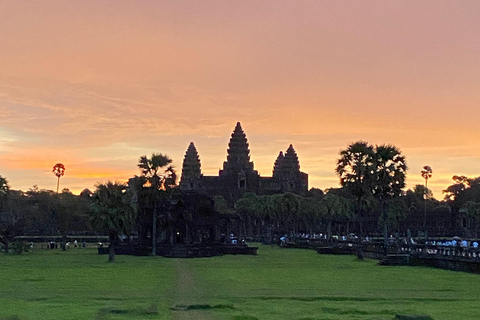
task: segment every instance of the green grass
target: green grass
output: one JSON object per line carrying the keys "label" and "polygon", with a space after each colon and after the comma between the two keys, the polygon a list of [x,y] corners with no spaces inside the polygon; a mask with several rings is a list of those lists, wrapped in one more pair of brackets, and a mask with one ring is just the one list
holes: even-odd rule
{"label": "green grass", "polygon": [[376,260],[358,261],[354,256],[338,256],[320,255],[313,251],[261,246],[257,256],[229,256],[193,259],[169,259],[158,257],[117,256],[117,263],[106,263],[107,256],[99,256],[94,249],[72,249],[65,252],[58,250],[38,250],[22,255],[0,255],[0,320],[12,319],[188,319],[272,320],[289,319],[307,320],[330,319],[394,319],[396,315],[427,315],[434,319],[480,319],[480,275],[421,267],[385,267],[376,265]]}

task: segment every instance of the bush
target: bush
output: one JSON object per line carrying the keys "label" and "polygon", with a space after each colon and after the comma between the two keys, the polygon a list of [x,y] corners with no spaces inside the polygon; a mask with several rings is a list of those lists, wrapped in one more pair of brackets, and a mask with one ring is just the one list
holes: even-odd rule
{"label": "bush", "polygon": [[14,252],[16,254],[22,254],[22,252],[28,252],[29,247],[28,244],[22,241],[16,241],[13,246]]}

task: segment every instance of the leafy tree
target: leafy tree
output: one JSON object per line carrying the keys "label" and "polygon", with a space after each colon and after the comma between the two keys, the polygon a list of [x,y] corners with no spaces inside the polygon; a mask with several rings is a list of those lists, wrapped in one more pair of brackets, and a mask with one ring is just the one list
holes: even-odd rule
{"label": "leafy tree", "polygon": [[93,224],[99,231],[108,232],[110,241],[109,250],[109,263],[114,261],[115,246],[118,241],[119,235],[124,234],[130,234],[135,221],[135,212],[131,204],[131,195],[126,194],[126,185],[116,182],[107,182],[107,183],[97,185],[93,197],[93,202],[91,206],[91,215]]}
{"label": "leafy tree", "polygon": [[236,210],[243,222],[243,232],[244,236],[252,236],[252,220],[258,215],[259,211],[259,207],[258,198],[256,194],[248,192],[243,195],[242,198],[238,199],[235,204]]}
{"label": "leafy tree", "polygon": [[89,221],[89,212],[90,198],[87,198],[75,195],[68,191],[64,190],[61,194],[52,194],[54,203],[55,223],[57,230],[62,236],[62,249],[66,251],[67,234],[73,231],[87,231],[92,230]]}
{"label": "leafy tree", "polygon": [[433,193],[430,189],[423,185],[419,184],[415,185],[412,191],[418,198],[424,198],[428,200],[431,199],[433,199]]}
{"label": "leafy tree", "polygon": [[14,240],[19,235],[23,234],[24,228],[24,218],[21,212],[20,212],[13,207],[11,203],[12,199],[12,195],[17,193],[11,191],[7,181],[4,177],[0,176],[0,242],[3,243],[6,254],[9,252],[9,246],[10,242]]}
{"label": "leafy tree", "polygon": [[456,182],[443,191],[445,195],[445,200],[451,208],[451,215],[450,228],[456,232],[462,232],[463,230],[455,228],[460,226],[458,223],[460,219],[461,215],[461,210],[468,201],[480,202],[480,177],[474,178],[469,178],[465,176],[458,176],[456,175],[451,178]]}
{"label": "leafy tree", "polygon": [[348,200],[342,197],[338,196],[333,193],[328,193],[321,199],[320,203],[323,208],[324,215],[323,216],[327,222],[327,238],[330,240],[332,236],[332,221],[336,220],[340,220],[348,216],[350,211]]}
{"label": "leafy tree", "polygon": [[[258,211],[257,235],[262,235],[263,234],[264,238],[262,238],[272,245],[273,241],[273,225],[276,218],[274,207],[274,198],[270,195],[263,195],[257,197],[258,205],[257,209]],[[262,231],[262,226],[263,227],[263,233]]]}
{"label": "leafy tree", "polygon": [[233,210],[229,207],[227,202],[223,196],[217,195],[213,197],[214,203],[214,210],[223,215],[227,215],[233,213]]}
{"label": "leafy tree", "polygon": [[19,212],[15,210],[5,211],[0,213],[0,242],[4,244],[5,253],[9,253],[9,246],[10,242],[14,240],[17,237],[22,235],[24,231],[25,221],[23,215]]}
{"label": "leafy tree", "polygon": [[474,236],[478,238],[478,233],[480,218],[480,202],[468,201],[462,206],[461,210],[466,213],[466,216],[474,220]]}
{"label": "leafy tree", "polygon": [[382,226],[386,223],[388,225],[388,229],[399,231],[401,223],[406,219],[409,209],[404,199],[400,198],[396,198],[390,200],[386,202],[386,211],[387,219],[384,218],[384,216],[381,216],[379,221]]}
{"label": "leafy tree", "polygon": [[273,195],[273,206],[277,222],[280,226],[280,230],[276,230],[282,233],[287,233],[288,231],[297,232],[297,224],[298,216],[300,212],[300,203],[299,199],[295,194],[291,193],[281,194]]}

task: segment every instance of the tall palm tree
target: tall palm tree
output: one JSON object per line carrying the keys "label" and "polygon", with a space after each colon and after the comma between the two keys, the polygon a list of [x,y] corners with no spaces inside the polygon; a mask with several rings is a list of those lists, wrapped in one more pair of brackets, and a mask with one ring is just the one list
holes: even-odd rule
{"label": "tall palm tree", "polygon": [[[428,189],[428,178],[429,180],[432,176],[433,171],[431,167],[427,165],[426,166],[425,165],[421,171],[421,172],[422,177],[425,179],[425,191],[429,190]],[[427,221],[427,212],[426,208],[427,206],[426,204],[427,196],[428,195],[424,194],[424,219],[423,228],[425,233],[425,237],[426,237],[427,231],[427,225],[426,227]]]}
{"label": "tall palm tree", "polygon": [[378,198],[383,219],[384,231],[384,249],[386,254],[388,246],[388,235],[387,218],[386,201],[401,194],[402,190],[405,186],[406,173],[407,167],[405,156],[401,153],[399,149],[391,145],[381,145],[375,147],[375,181],[373,190],[373,194]]}
{"label": "tall palm tree", "polygon": [[137,165],[141,171],[142,175],[148,181],[151,192],[153,203],[153,212],[152,243],[152,255],[157,255],[157,225],[158,203],[161,192],[165,190],[169,190],[176,184],[176,176],[175,171],[171,165],[172,161],[168,156],[160,153],[153,153],[149,159],[146,155],[140,157],[138,165]]}
{"label": "tall palm tree", "polygon": [[56,163],[58,164],[55,164],[52,171],[57,177],[57,194],[59,191],[59,184],[60,176],[61,178],[64,174],[65,170],[65,166],[61,163]]}
{"label": "tall palm tree", "polygon": [[126,185],[121,183],[108,181],[107,183],[97,185],[96,189],[93,196],[93,202],[91,206],[91,210],[92,222],[95,227],[102,231],[108,232],[110,241],[109,250],[109,262],[113,262],[114,260],[115,245],[118,240],[120,234],[130,234],[130,233],[135,221],[135,212],[132,207],[130,200],[126,195]]}
{"label": "tall palm tree", "polygon": [[[345,150],[341,150],[335,171],[340,178],[340,184],[344,187],[355,197],[356,201],[355,209],[359,224],[359,239],[360,243],[363,236],[363,200],[372,194],[372,187],[374,183],[375,161],[375,152],[373,146],[364,141],[358,141],[351,144]],[[358,247],[358,257],[363,260],[363,249],[360,244]]]}

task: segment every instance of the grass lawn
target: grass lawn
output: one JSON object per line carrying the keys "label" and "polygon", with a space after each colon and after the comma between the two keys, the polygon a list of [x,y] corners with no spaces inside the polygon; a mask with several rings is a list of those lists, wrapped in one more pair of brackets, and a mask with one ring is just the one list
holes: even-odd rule
{"label": "grass lawn", "polygon": [[257,256],[231,256],[190,259],[168,259],[160,257],[144,257],[116,256],[116,263],[107,263],[107,256],[98,256],[95,249],[45,250],[38,249],[23,255],[0,255],[0,320],[11,319],[227,319],[231,320],[330,319],[393,319],[397,314],[406,315],[419,314],[428,315],[435,319],[480,319],[480,275],[421,267],[392,267],[376,266],[377,260],[358,261],[354,256],[340,256],[318,255],[316,251],[260,246]]}

